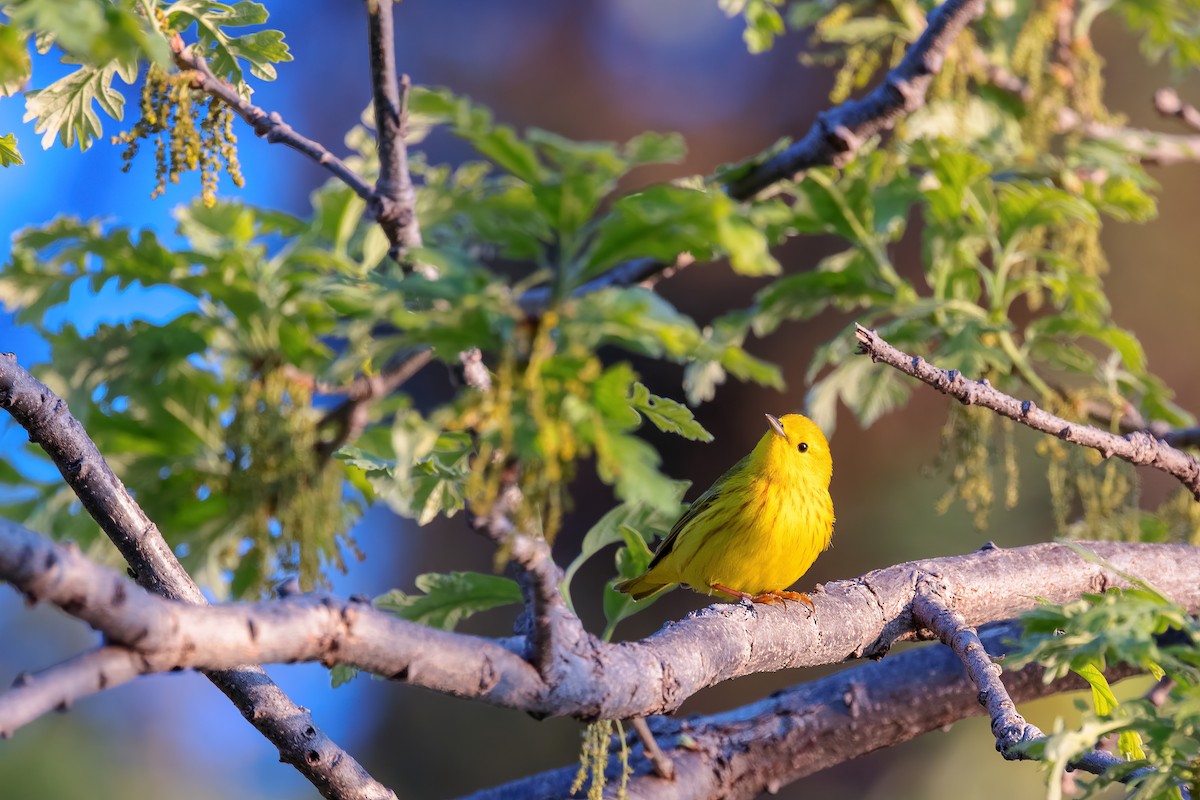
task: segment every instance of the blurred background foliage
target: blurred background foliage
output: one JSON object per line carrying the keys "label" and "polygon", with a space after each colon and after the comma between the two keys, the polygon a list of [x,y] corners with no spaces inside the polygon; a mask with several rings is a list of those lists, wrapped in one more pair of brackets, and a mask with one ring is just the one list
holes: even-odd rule
{"label": "blurred background foliage", "polygon": [[[0,88],[28,91],[25,123],[15,99],[0,101],[0,156],[29,163],[4,170],[4,194],[23,210],[0,218],[7,255],[0,286],[17,355],[65,399],[190,569],[214,596],[256,597],[286,574],[304,584],[381,595],[380,606],[429,624],[500,634],[510,630],[514,593],[456,511],[492,502],[507,454],[523,463],[521,520],[553,539],[577,612],[606,636],[633,610],[606,586],[617,571],[632,573],[677,513],[687,480],[706,486],[761,433],[762,413],[805,409],[834,436],[838,536],[810,580],[827,580],[914,558],[967,551],[989,538],[1006,547],[1063,534],[1192,541],[1196,512],[1166,479],[1095,459],[911,387],[894,372],[852,356],[851,318],[873,326],[897,346],[1073,417],[1094,406],[1183,425],[1198,381],[1174,343],[1194,337],[1196,291],[1179,264],[1198,234],[1188,220],[1192,164],[1149,172],[1122,140],[1088,134],[1079,120],[1162,128],[1148,102],[1154,88],[1186,79],[1198,59],[1195,6],[1188,3],[997,3],[953,45],[927,105],[840,170],[820,169],[740,203],[720,187],[806,128],[817,110],[875,84],[922,30],[930,4],[724,1],[720,9],[673,0],[550,2],[406,4],[397,13],[401,68],[413,74],[410,135],[424,245],[410,256],[439,270],[436,281],[398,270],[361,199],[295,154],[253,139],[173,77],[159,31],[170,27],[203,44],[215,72],[339,154],[368,181],[376,177],[362,17],[299,1],[270,8],[238,3],[10,2],[0,38]],[[573,760],[575,722],[521,716],[358,679],[328,696],[328,675],[288,670],[283,684],[401,797],[449,796]],[[783,795],[1000,796],[1044,791],[1032,766],[999,763],[983,724],[962,723],[950,738],[931,736],[786,788]],[[310,796],[231,711],[188,689],[185,716],[201,722],[169,739],[180,760],[203,750],[265,796]],[[114,558],[67,490],[8,425],[0,476],[6,515]],[[381,370],[428,345],[437,362],[373,409],[373,426],[345,442],[328,388]],[[640,256],[672,261],[684,251],[698,262],[650,290],[614,287],[576,299],[571,291],[617,264]],[[809,676],[750,677],[694,697],[683,712],[722,709]],[[21,734],[92,741],[118,706],[96,705]],[[642,636],[704,600],[677,592],[621,627],[620,636]],[[167,757],[159,721],[129,733],[128,761],[150,775]],[[481,347],[495,387],[483,394],[461,384],[459,351]],[[181,701],[166,679],[112,694],[159,711]],[[102,736],[88,755],[119,779],[118,736]],[[41,793],[75,796],[47,767],[26,774]],[[1029,715],[1044,728],[1079,711],[1060,699]],[[997,779],[945,788],[966,762]],[[530,287],[545,292],[545,312],[531,319],[518,300]],[[37,632],[48,623],[12,614],[0,627]],[[30,668],[32,650],[4,654],[6,668]],[[227,794],[198,771],[195,797]],[[247,182],[241,191],[216,184],[218,169]],[[68,147],[38,152],[30,130]],[[27,59],[33,30],[50,56]],[[124,163],[131,140],[155,148]],[[212,749],[204,732],[219,729],[226,747]]]}

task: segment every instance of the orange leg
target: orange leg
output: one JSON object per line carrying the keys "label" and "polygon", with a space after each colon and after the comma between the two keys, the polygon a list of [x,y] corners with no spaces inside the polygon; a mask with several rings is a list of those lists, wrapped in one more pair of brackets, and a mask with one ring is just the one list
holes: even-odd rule
{"label": "orange leg", "polygon": [[711,583],[709,588],[743,600],[757,601],[752,594],[729,588],[719,583]]}

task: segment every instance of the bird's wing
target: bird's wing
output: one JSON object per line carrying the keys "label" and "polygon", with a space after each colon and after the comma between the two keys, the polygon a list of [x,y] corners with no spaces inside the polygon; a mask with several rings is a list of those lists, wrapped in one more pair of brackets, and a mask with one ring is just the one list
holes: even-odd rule
{"label": "bird's wing", "polygon": [[720,477],[699,497],[695,500],[684,514],[676,521],[667,537],[662,541],[656,550],[647,570],[652,569],[672,551],[682,531],[701,513],[713,505],[721,495],[731,477],[745,468],[751,455],[747,454]]}

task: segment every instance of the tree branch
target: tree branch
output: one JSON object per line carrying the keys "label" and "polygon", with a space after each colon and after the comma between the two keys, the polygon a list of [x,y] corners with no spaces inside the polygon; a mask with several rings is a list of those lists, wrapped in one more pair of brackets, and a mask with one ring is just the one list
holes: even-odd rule
{"label": "tree branch", "polygon": [[523,498],[512,473],[504,482],[488,513],[473,519],[473,526],[483,533],[508,555],[519,570],[519,580],[531,623],[528,639],[529,658],[546,681],[556,682],[564,679],[564,662],[586,658],[595,651],[599,642],[584,629],[580,620],[568,609],[559,589],[564,574],[553,558],[550,546],[543,538],[520,531],[513,520]]}
{"label": "tree branch", "polygon": [[1200,500],[1200,463],[1191,455],[1175,448],[1147,433],[1140,431],[1121,436],[1087,425],[1069,421],[1040,409],[1030,400],[1021,401],[994,388],[986,380],[974,381],[966,379],[956,370],[948,371],[929,364],[919,356],[911,356],[897,349],[879,337],[874,331],[855,324],[855,334],[860,346],[860,352],[897,369],[968,405],[979,405],[1034,429],[1098,451],[1106,458],[1116,456],[1134,465],[1147,465],[1174,476]]}
{"label": "tree branch", "polygon": [[[883,82],[862,99],[849,100],[819,114],[816,121],[802,138],[782,152],[750,168],[726,184],[725,189],[732,198],[743,202],[781,180],[793,178],[806,169],[823,165],[844,166],[871,136],[893,127],[900,117],[924,106],[927,89],[934,75],[940,72],[947,49],[965,26],[983,12],[984,0],[948,0],[929,14],[926,29],[909,49],[901,62],[887,74]],[[666,262],[643,258],[621,264],[575,289],[572,296],[581,296],[603,288],[632,286],[651,279],[660,273],[690,264],[691,260]],[[526,292],[518,299],[522,309],[531,317],[537,316],[551,299],[548,287],[537,287]]]}
{"label": "tree branch", "polygon": [[1155,108],[1161,115],[1176,117],[1195,130],[1200,131],[1200,111],[1193,105],[1183,102],[1174,88],[1164,88],[1155,93],[1154,100]]}
{"label": "tree branch", "polygon": [[[758,672],[837,663],[862,656],[881,657],[895,642],[920,638],[922,627],[913,623],[912,601],[921,582],[937,578],[960,603],[958,609],[969,625],[1008,617],[1034,606],[1034,597],[1061,603],[1123,582],[1064,545],[1046,544],[1008,550],[991,548],[966,555],[900,564],[853,580],[834,582],[810,592],[815,609],[716,604],[670,625],[646,640],[613,644],[567,639],[552,650],[553,659],[542,674],[523,657],[525,641],[492,639],[433,629],[400,619],[363,604],[319,595],[301,595],[270,602],[196,606],[165,600],[134,587],[126,578],[16,525],[0,522],[0,576],[34,600],[51,602],[102,632],[108,643],[134,650],[144,673],[186,668],[223,669],[236,664],[308,661],[350,665],[395,680],[538,715],[620,719],[670,712],[699,690],[730,679]],[[1200,547],[1096,542],[1086,546],[1122,573],[1150,575],[1161,590],[1190,611],[1200,609]],[[7,701],[0,695],[0,729],[12,729],[3,711]]]}
{"label": "tree branch", "polygon": [[398,261],[403,261],[407,249],[421,246],[422,240],[419,224],[415,212],[415,193],[408,168],[406,144],[408,76],[397,78],[392,0],[367,0],[370,68],[380,164],[380,176],[369,202],[369,211],[379,222],[392,245],[391,256]]}
{"label": "tree branch", "polygon": [[[653,720],[658,738],[665,743],[677,770],[673,783],[659,778],[638,750],[631,762],[635,773],[628,785],[629,796],[645,800],[707,800],[713,797],[742,800],[773,792],[807,775],[939,729],[982,712],[975,687],[964,672],[961,660],[947,647],[931,646],[914,649],[789,688],[748,706],[708,716]],[[472,794],[468,800],[556,800],[566,796],[577,770],[573,765]],[[1009,696],[1019,703],[1088,686],[1075,675],[1046,684],[1041,667],[1033,663],[1021,670],[1006,672],[1002,678]],[[1020,624],[1011,621],[987,626],[980,636],[987,653],[998,658],[1006,653],[1010,642],[1020,637]],[[1118,665],[1106,673],[1111,682],[1134,673],[1130,668]],[[614,756],[607,774],[615,780],[621,766]]]}
{"label": "tree branch", "polygon": [[240,96],[234,87],[214,74],[204,58],[185,44],[180,35],[174,35],[169,42],[177,67],[192,73],[193,85],[198,89],[223,102],[251,126],[257,136],[265,138],[268,142],[283,144],[303,154],[338,178],[365,200],[370,201],[374,194],[372,188],[340,159],[335,156],[320,143],[304,137],[287,124],[277,112],[269,113]]}
{"label": "tree branch", "polygon": [[339,388],[316,386],[322,394],[346,394],[346,399],[326,413],[321,420],[320,426],[337,425],[337,433],[333,438],[320,444],[320,454],[327,458],[343,446],[357,439],[363,432],[369,422],[369,413],[371,405],[394,392],[433,359],[433,349],[426,348],[416,352],[393,358],[378,375],[361,375],[347,386]]}
{"label": "tree branch", "polygon": [[[207,602],[160,533],[114,473],[62,399],[18,365],[14,354],[0,354],[0,404],[29,434],[30,440],[43,448],[86,509],[120,551],[140,586],[161,596],[199,605]],[[239,708],[245,718],[278,748],[282,760],[296,767],[326,797],[341,800],[395,800],[395,794],[371,778],[365,769],[320,729],[309,712],[296,704],[257,666],[247,666],[248,658],[206,676]]]}
{"label": "tree branch", "polygon": [[899,117],[922,107],[931,80],[941,70],[947,50],[964,27],[983,12],[984,0],[948,0],[929,14],[926,30],[909,48],[901,62],[887,74],[883,82],[863,98],[846,102],[819,115],[816,123],[802,139],[732,183],[728,188],[730,195],[737,199],[746,199],[773,184],[814,166],[829,164],[840,166],[850,159],[868,138],[894,126]]}
{"label": "tree branch", "polygon": [[[918,591],[913,603],[913,611],[916,622],[929,628],[961,660],[971,684],[978,690],[978,702],[988,713],[997,751],[1007,760],[1026,760],[1030,758],[1023,746],[1046,737],[1040,728],[1028,722],[1017,712],[1015,704],[1003,682],[1001,665],[993,661],[975,629],[968,625],[961,615],[951,607],[945,587],[934,581],[929,581]],[[1084,754],[1070,764],[1072,768],[1100,775],[1111,767],[1124,764],[1123,760],[1105,751],[1097,749]],[[1141,775],[1143,770],[1135,770],[1122,778],[1122,782],[1128,782]]]}

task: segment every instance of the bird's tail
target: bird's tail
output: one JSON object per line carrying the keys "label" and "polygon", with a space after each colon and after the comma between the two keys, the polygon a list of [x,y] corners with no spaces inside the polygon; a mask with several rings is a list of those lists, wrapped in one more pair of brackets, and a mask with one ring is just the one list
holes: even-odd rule
{"label": "bird's tail", "polygon": [[639,601],[648,598],[669,587],[671,583],[664,583],[651,577],[650,572],[637,577],[617,583],[614,587],[617,591],[631,595],[634,599]]}

